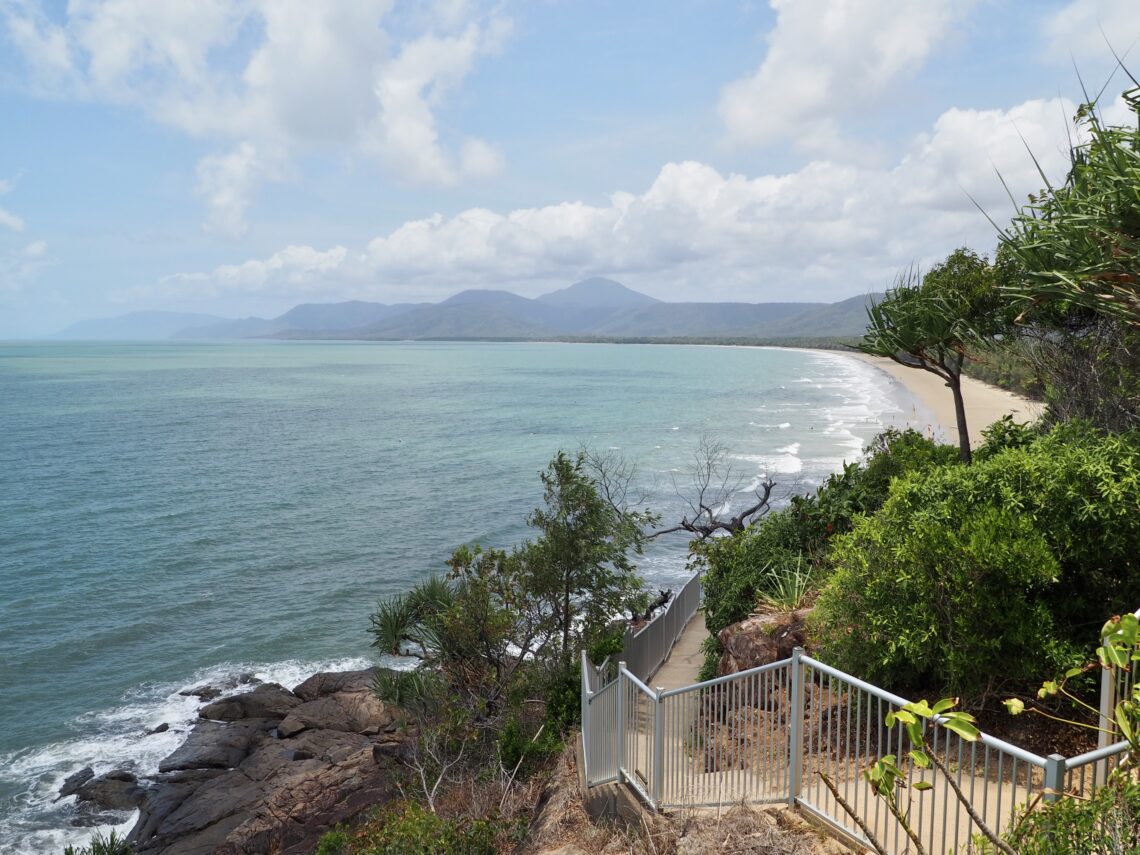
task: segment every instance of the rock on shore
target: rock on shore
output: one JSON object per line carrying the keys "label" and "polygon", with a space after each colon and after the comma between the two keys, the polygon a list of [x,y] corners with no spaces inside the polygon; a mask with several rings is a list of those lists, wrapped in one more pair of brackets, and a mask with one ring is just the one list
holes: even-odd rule
{"label": "rock on shore", "polygon": [[140,817],[128,837],[138,855],[245,855],[249,853],[309,853],[323,832],[370,806],[391,799],[395,793],[395,767],[404,747],[402,720],[371,693],[375,670],[316,674],[291,691],[277,684],[261,684],[253,690],[209,699],[185,742],[159,764],[159,773],[142,779],[123,769],[101,775],[79,774],[64,785],[83,803],[109,810],[139,808]]}

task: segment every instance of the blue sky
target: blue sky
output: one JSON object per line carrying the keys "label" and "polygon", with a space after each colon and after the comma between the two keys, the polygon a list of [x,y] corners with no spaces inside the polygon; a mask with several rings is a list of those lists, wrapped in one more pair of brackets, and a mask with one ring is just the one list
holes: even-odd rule
{"label": "blue sky", "polygon": [[996,237],[966,193],[1003,218],[1011,211],[993,171],[999,168],[1020,198],[1039,187],[1022,136],[1054,176],[1063,176],[1066,121],[1081,93],[1072,62],[1099,88],[1114,66],[1102,30],[1122,53],[1140,38],[1140,0],[827,0],[600,2],[589,0],[327,0],[42,0],[0,0],[0,338],[47,334],[79,319],[149,308],[271,317],[299,302],[363,299],[391,302],[441,299],[467,287],[502,288],[533,296],[591,275],[605,275],[667,300],[833,300],[887,287],[900,267],[934,262],[962,243],[989,252]]}

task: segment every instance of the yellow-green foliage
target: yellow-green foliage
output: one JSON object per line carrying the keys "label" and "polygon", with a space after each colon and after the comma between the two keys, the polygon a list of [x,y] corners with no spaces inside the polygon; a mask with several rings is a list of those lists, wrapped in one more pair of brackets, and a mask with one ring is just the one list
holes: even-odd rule
{"label": "yellow-green foliage", "polygon": [[386,808],[372,821],[354,830],[338,828],[325,834],[318,844],[315,855],[494,855],[497,828],[494,822],[487,820],[450,819],[438,816],[413,802],[402,802]]}
{"label": "yellow-green foliage", "polygon": [[819,600],[814,625],[831,661],[863,677],[896,686],[935,685],[962,692],[978,691],[993,677],[1022,678],[1060,666],[1071,652],[1068,642],[1082,643],[1104,614],[1140,606],[1140,501],[1140,436],[1108,435],[1069,424],[1031,442],[1017,433],[1004,437],[1010,447],[984,454],[970,467],[941,467],[894,480],[882,510],[858,521],[850,533],[834,540],[830,558],[836,569]]}

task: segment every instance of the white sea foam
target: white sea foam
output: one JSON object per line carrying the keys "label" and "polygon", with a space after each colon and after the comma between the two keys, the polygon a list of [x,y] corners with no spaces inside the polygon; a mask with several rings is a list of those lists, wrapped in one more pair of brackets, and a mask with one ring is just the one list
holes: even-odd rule
{"label": "white sea foam", "polygon": [[[68,776],[89,765],[96,775],[124,767],[142,776],[157,772],[159,762],[181,745],[196,719],[201,699],[179,693],[203,685],[231,685],[239,675],[252,674],[260,682],[275,682],[291,688],[317,671],[362,669],[376,664],[360,657],[313,662],[290,660],[278,663],[225,665],[199,671],[186,681],[139,686],[124,695],[122,704],[107,710],[87,713],[72,723],[78,736],[37,748],[0,755],[0,780],[23,788],[17,799],[18,808],[10,816],[0,817],[0,839],[23,855],[58,855],[66,845],[86,845],[98,830],[105,835],[113,830],[124,834],[134,824],[137,814],[117,814],[121,823],[93,828],[74,827],[70,823],[77,816],[74,796],[56,802],[59,789]],[[170,728],[162,733],[148,733],[163,723]],[[252,683],[233,689],[240,692],[254,688]],[[384,661],[386,668],[400,663]]]}

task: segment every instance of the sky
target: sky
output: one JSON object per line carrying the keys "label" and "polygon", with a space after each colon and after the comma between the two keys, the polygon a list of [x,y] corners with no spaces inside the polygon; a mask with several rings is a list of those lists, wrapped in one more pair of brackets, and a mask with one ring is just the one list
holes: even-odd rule
{"label": "sky", "polygon": [[1128,86],[1112,50],[1140,75],[1140,0],[488,0],[0,0],[0,339],[47,335],[77,320],[153,309],[271,318],[298,303],[361,299],[388,303],[440,300],[466,288],[500,288],[531,297],[601,274],[663,300],[831,301],[888,288],[903,268],[932,265],[960,245],[992,253],[998,234],[974,202],[1003,224],[1019,204],[1043,185],[1030,149],[1051,181],[1063,180],[1074,105],[1107,84],[1102,104],[1108,118],[1127,118],[1116,96]]}

